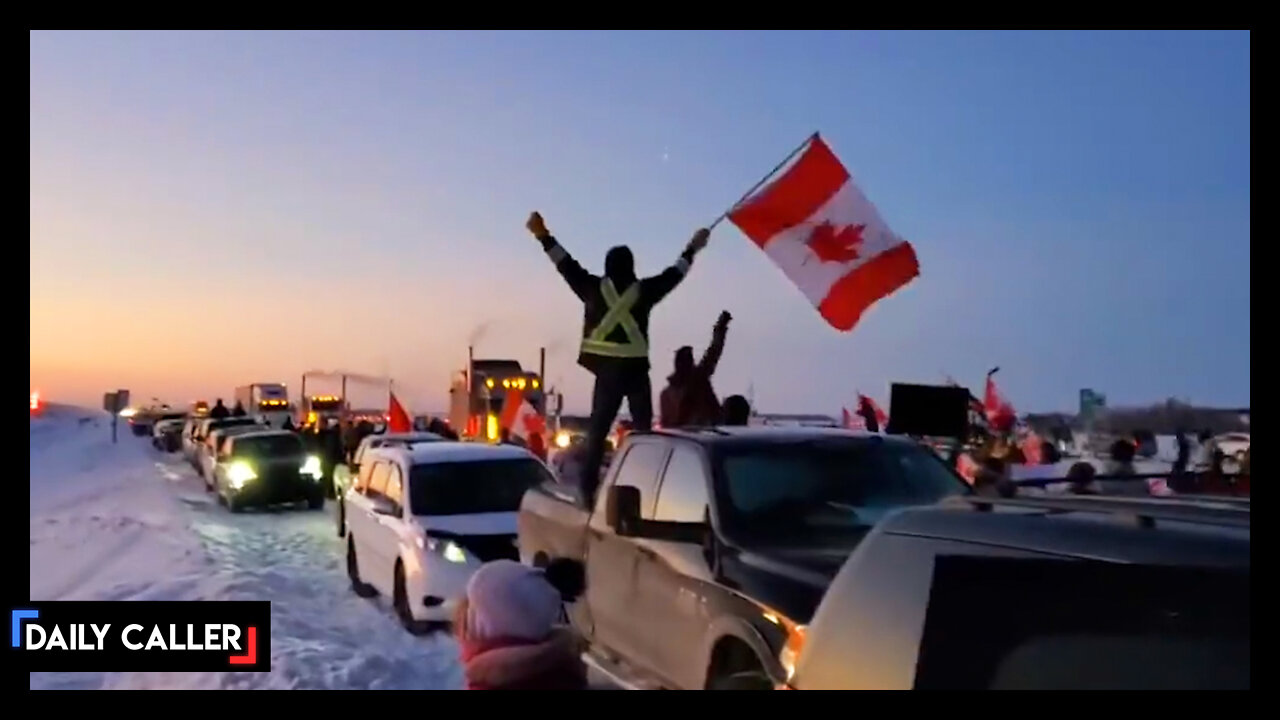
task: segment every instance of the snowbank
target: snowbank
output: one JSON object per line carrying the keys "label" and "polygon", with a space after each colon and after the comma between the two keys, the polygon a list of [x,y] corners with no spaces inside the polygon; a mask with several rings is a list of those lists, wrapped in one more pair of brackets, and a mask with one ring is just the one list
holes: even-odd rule
{"label": "snowbank", "polygon": [[109,416],[90,410],[52,406],[31,423],[30,591],[32,600],[270,600],[272,604],[271,673],[31,673],[31,688],[174,689],[215,689],[222,688],[441,689],[462,687],[456,647],[449,637],[414,638],[399,627],[385,602],[359,599],[350,592],[341,561],[341,550],[329,512],[288,511],[231,515],[215,504],[180,456],[152,453],[148,443],[122,430],[116,444],[111,443]]}

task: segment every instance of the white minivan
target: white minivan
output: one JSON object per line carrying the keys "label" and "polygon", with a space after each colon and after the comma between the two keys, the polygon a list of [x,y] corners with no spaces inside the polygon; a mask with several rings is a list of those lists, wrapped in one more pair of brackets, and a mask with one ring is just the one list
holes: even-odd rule
{"label": "white minivan", "polygon": [[364,452],[355,483],[345,494],[346,564],[353,591],[364,598],[379,594],[390,597],[397,616],[409,632],[418,633],[450,620],[470,577],[483,563],[501,559],[519,560],[516,517],[525,491],[553,479],[545,465],[530,452],[517,446],[470,443],[431,442],[413,445],[373,448]]}

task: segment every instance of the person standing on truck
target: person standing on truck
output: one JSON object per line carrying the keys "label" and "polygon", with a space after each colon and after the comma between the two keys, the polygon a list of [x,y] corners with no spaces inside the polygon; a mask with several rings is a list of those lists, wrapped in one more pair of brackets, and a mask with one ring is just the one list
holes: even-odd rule
{"label": "person standing on truck", "polygon": [[231,413],[232,416],[237,417],[243,417],[247,415],[245,408],[241,402],[237,401]]}
{"label": "person standing on truck", "polygon": [[226,407],[222,399],[219,397],[216,401],[215,405],[209,412],[209,417],[213,419],[223,419],[230,416],[230,412]]}
{"label": "person standing on truck", "polygon": [[683,346],[677,350],[674,359],[674,371],[668,378],[668,383],[659,396],[660,422],[663,427],[704,426],[714,426],[719,420],[721,409],[711,381],[723,352],[728,326],[732,316],[726,311],[721,313],[714,327],[712,340],[700,361],[695,364],[692,346]]}
{"label": "person standing on truck", "polygon": [[578,364],[595,375],[586,453],[582,473],[583,500],[592,503],[599,483],[606,438],[625,397],[636,429],[647,431],[652,428],[653,413],[650,377],[648,323],[651,310],[681,282],[691,267],[694,258],[706,245],[711,231],[704,228],[696,232],[675,264],[656,276],[638,280],[635,274],[633,254],[628,246],[615,246],[606,253],[604,277],[595,276],[583,268],[552,236],[539,212],[532,212],[525,226],[539,242],[567,283],[584,305],[584,322]]}

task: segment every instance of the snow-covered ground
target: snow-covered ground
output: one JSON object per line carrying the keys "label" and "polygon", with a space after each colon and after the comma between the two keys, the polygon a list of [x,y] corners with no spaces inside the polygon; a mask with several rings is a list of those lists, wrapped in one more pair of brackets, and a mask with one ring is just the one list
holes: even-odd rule
{"label": "snow-covered ground", "polygon": [[99,412],[50,405],[43,417],[31,420],[30,592],[32,600],[267,600],[272,602],[271,673],[31,673],[31,688],[212,688],[421,689],[461,688],[463,682],[454,641],[447,636],[413,637],[399,626],[384,600],[358,599],[349,589],[329,506],[325,511],[290,510],[232,515],[217,505],[179,455],[160,455],[122,426],[118,444],[111,444],[109,417]]}

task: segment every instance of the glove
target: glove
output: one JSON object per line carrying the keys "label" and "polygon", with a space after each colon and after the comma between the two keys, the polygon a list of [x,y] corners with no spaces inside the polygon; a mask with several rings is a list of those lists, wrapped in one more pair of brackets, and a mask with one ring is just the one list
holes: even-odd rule
{"label": "glove", "polygon": [[699,252],[705,248],[709,239],[710,229],[702,228],[695,232],[687,247],[688,251],[695,254]]}
{"label": "glove", "polygon": [[542,217],[537,211],[533,211],[530,215],[526,223],[526,228],[532,233],[534,237],[540,239],[549,235],[549,233]]}

